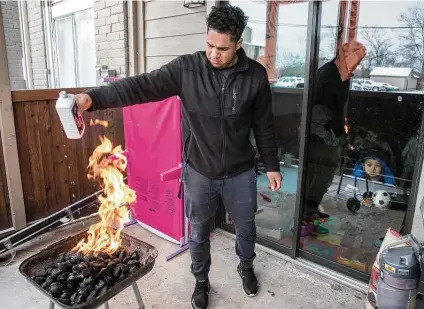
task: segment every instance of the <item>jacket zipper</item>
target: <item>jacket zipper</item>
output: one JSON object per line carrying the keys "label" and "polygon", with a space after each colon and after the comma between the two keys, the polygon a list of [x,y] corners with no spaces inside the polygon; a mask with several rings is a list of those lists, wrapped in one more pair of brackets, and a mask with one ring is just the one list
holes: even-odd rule
{"label": "jacket zipper", "polygon": [[[225,157],[224,159],[225,151],[225,136],[224,132],[225,128],[224,116],[225,106],[225,94],[224,94],[226,86],[233,80],[229,79],[231,78],[234,72],[230,73],[222,87],[221,92],[221,101],[222,118],[221,122],[222,138],[222,151],[221,162],[223,169],[223,178],[227,177],[226,173],[225,164]],[[235,102],[234,97],[235,99],[236,95],[235,91],[233,91],[233,102],[232,111],[234,114],[235,110]]]}
{"label": "jacket zipper", "polygon": [[225,169],[224,158],[225,142],[225,138],[224,129],[225,131],[224,121],[225,101],[225,97],[224,93],[225,89],[225,84],[223,84],[221,91],[221,112],[222,116],[221,121],[221,128],[222,144],[221,163],[223,170],[224,178],[226,177],[225,173],[226,173]]}
{"label": "jacket zipper", "polygon": [[233,89],[233,100],[232,111],[233,115],[235,112],[236,104],[237,94],[235,89]]}

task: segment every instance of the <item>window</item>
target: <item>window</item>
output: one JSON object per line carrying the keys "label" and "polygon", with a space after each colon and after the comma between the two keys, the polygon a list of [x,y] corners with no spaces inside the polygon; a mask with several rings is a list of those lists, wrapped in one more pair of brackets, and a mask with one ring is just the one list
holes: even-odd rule
{"label": "window", "polygon": [[90,8],[63,16],[57,17],[53,19],[53,49],[54,71],[55,85],[58,87],[71,87],[96,86],[96,60],[95,39],[94,12],[93,8]]}

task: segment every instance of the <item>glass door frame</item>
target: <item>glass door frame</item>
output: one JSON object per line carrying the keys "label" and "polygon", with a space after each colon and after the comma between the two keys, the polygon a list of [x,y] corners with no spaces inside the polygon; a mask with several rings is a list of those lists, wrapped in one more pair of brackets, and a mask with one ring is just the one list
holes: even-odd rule
{"label": "glass door frame", "polygon": [[[307,34],[307,45],[305,63],[305,82],[303,94],[301,122],[300,127],[301,133],[299,149],[299,169],[297,183],[292,243],[290,248],[278,243],[257,235],[257,243],[287,255],[294,259],[298,258],[302,258],[329,268],[335,271],[365,282],[369,281],[370,275],[337,263],[304,250],[300,248],[300,239],[302,216],[303,211],[307,161],[308,155],[309,132],[312,109],[312,96],[314,88],[314,77],[318,67],[321,24],[322,2],[329,0],[320,1],[294,0],[279,0],[279,5],[285,4],[296,5],[296,3],[309,2],[308,11]],[[340,0],[338,22],[338,26],[345,29],[344,33],[339,39],[345,41],[356,38],[356,27],[358,22],[359,8],[360,0],[350,0],[350,7],[348,10],[348,1]],[[420,144],[417,152],[416,165],[420,170],[414,173],[408,206],[405,218],[405,224],[403,228],[404,235],[410,233],[412,227],[421,172],[421,168],[424,164],[424,145]],[[225,211],[221,204],[216,217],[215,226],[235,234],[234,226],[225,223]],[[423,114],[419,139],[424,140],[424,114]],[[225,6],[229,4],[229,1],[217,1],[217,6]]]}

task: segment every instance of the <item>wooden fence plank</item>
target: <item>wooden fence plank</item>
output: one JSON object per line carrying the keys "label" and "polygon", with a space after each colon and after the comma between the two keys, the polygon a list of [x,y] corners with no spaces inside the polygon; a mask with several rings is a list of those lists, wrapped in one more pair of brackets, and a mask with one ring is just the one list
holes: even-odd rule
{"label": "wooden fence plank", "polygon": [[54,150],[53,145],[51,125],[51,115],[49,106],[50,104],[44,101],[39,108],[39,131],[41,152],[42,158],[42,163],[43,171],[45,187],[44,187],[46,199],[46,209],[50,212],[54,212],[57,208],[57,204],[56,191],[54,190],[55,178],[54,176],[55,168],[54,164],[51,164],[53,161]]}
{"label": "wooden fence plank", "polygon": [[56,206],[59,209],[66,207],[70,203],[69,184],[69,180],[68,173],[69,175],[68,162],[68,155],[66,145],[67,140],[56,111],[54,104],[49,104],[50,112],[51,116],[50,121],[51,119],[52,136],[51,134],[52,142],[53,152],[54,178],[54,187],[56,194],[57,201]]}
{"label": "wooden fence plank", "polygon": [[[20,103],[19,108],[14,110],[14,116],[16,131],[16,137],[18,145],[18,149],[19,161],[21,172],[22,183],[24,195],[24,203],[26,211],[34,209],[37,207],[32,188],[33,188],[33,184],[31,168],[30,152],[29,151],[28,138],[26,122],[26,115],[25,111],[27,110],[26,105],[29,103]],[[25,141],[23,143],[20,141]]]}
{"label": "wooden fence plank", "polygon": [[[100,189],[99,183],[87,179],[87,167],[90,156],[96,147],[100,144],[99,135],[104,135],[112,141],[114,145],[124,145],[124,135],[122,109],[116,109],[84,114],[84,118],[87,126],[85,134],[81,139],[73,140],[67,139],[62,127],[55,108],[56,98],[39,101],[22,101],[24,98],[28,98],[27,94],[21,93],[12,96],[21,101],[14,102],[15,117],[20,165],[22,172],[22,181],[25,200],[25,206],[28,216],[28,221],[33,221],[51,214],[69,205],[74,201],[79,200]],[[90,118],[108,120],[110,126],[103,128],[99,126],[89,127]],[[32,92],[35,98],[42,98],[45,90],[48,99],[52,93],[57,94],[58,90],[49,89]],[[76,89],[73,93],[80,93],[82,89]]]}
{"label": "wooden fence plank", "polygon": [[[45,213],[49,213],[46,199],[45,188],[47,184],[43,168],[43,158],[40,139],[40,123],[39,119],[40,111],[40,105],[43,102],[36,102],[32,104],[26,104],[25,108],[26,126],[28,141],[27,140],[30,159],[30,163],[32,179],[34,199],[36,207],[35,209],[26,209],[27,217],[27,221],[30,222],[34,221]],[[18,141],[22,143],[26,141]]]}

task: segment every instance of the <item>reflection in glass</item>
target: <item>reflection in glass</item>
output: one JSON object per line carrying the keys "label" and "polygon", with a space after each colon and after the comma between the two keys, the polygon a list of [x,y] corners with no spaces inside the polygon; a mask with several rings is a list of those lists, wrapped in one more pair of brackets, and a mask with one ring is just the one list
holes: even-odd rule
{"label": "reflection in glass", "polygon": [[[423,104],[424,100],[419,78],[423,72],[418,59],[405,52],[406,36],[416,35],[415,28],[406,24],[407,17],[424,15],[424,4],[413,1],[394,2],[393,7],[377,1],[361,1],[357,27],[348,27],[345,37],[354,38],[356,33],[357,40],[366,47],[366,53],[359,64],[347,69],[353,73],[344,81],[344,74],[333,60],[327,61],[329,53],[325,47],[320,46],[319,68],[315,77],[315,82],[306,173],[306,192],[302,226],[301,248],[310,253],[369,274],[387,228],[391,228],[402,233],[414,171]],[[328,19],[322,18],[321,36],[325,36],[334,27],[328,26]],[[327,14],[323,5],[323,17]],[[413,26],[413,20],[408,21]]]}

